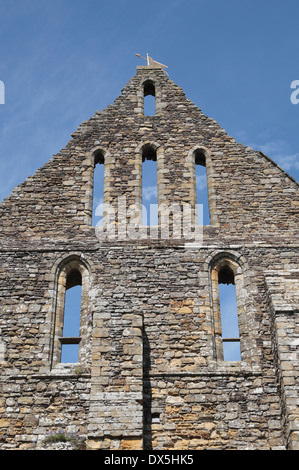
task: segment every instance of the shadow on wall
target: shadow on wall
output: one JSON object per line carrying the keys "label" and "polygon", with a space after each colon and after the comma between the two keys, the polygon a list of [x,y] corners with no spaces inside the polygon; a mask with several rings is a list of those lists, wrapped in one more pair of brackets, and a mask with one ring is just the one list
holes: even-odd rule
{"label": "shadow on wall", "polygon": [[152,394],[150,376],[151,363],[150,354],[150,346],[147,334],[143,329],[143,353],[144,351],[143,360],[143,378],[144,376],[143,385],[143,442],[144,450],[152,450]]}

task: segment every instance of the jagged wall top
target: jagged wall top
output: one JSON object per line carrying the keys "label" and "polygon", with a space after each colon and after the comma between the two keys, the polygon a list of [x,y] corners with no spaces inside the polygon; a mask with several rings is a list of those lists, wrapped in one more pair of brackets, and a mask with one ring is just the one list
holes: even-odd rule
{"label": "jagged wall top", "polygon": [[[260,153],[237,142],[214,120],[204,115],[200,109],[186,97],[182,89],[158,68],[147,66],[138,66],[135,76],[131,78],[113,104],[101,111],[97,111],[88,121],[84,121],[73,135],[66,147],[16,189],[0,206],[1,221],[0,236],[5,244],[20,238],[33,240],[45,238],[49,240],[73,238],[94,241],[94,231],[91,225],[94,155],[95,150],[100,149],[105,157],[105,177],[104,200],[113,205],[120,195],[126,195],[128,204],[139,204],[141,196],[142,164],[140,150],[145,143],[153,144],[158,151],[157,167],[158,175],[158,203],[170,204],[174,202],[182,204],[194,204],[196,200],[194,149],[203,148],[206,152],[207,179],[212,225],[205,228],[206,240],[231,238],[235,240],[257,238],[271,241],[282,236],[288,239],[297,237],[299,195],[297,183],[271,161]],[[155,88],[156,112],[155,116],[145,116],[143,112],[144,86],[145,81],[151,81]]]}

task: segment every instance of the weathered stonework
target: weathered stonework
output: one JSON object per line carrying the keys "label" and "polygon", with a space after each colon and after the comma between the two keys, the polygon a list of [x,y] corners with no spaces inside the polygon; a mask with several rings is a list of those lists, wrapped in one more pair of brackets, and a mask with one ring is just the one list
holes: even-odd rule
{"label": "weathered stonework", "polygon": [[[298,184],[266,156],[235,141],[214,120],[207,118],[161,70],[141,66],[112,105],[81,124],[66,147],[14,191],[0,206],[0,449],[40,449],[52,445],[44,438],[61,430],[67,435],[75,435],[87,449],[299,449],[298,384],[298,276],[298,215],[299,199]],[[168,208],[175,203],[193,208],[196,202],[194,153],[198,148],[205,156],[211,223],[203,227],[203,243],[187,245],[185,238],[100,239],[91,223],[94,163],[99,154],[105,165],[104,202],[115,208],[116,227],[120,227],[119,198],[125,196],[125,208],[138,219],[141,201],[142,154],[149,147],[156,153],[158,177],[158,203]],[[217,302],[218,274],[224,265],[233,272],[238,298],[242,361],[226,362],[221,355],[221,332]],[[82,312],[79,364],[60,364],[60,340],[65,290],[74,269],[82,276]],[[156,116],[143,116],[144,83],[150,80],[155,86]]]}

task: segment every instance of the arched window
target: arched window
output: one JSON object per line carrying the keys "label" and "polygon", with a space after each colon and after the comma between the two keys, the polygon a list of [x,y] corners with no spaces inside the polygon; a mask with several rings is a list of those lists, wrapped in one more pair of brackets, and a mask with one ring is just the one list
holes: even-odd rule
{"label": "arched window", "polygon": [[104,152],[100,149],[94,152],[94,169],[93,192],[92,219],[92,226],[100,225],[102,224],[103,210],[104,186]]}
{"label": "arched window", "polygon": [[73,256],[64,262],[58,272],[57,282],[56,305],[53,319],[54,323],[53,333],[54,331],[52,358],[52,364],[63,363],[74,363],[86,361],[87,355],[87,332],[89,277],[89,272],[78,256]]}
{"label": "arched window", "polygon": [[236,292],[234,274],[230,267],[224,267],[218,272],[219,295],[222,335],[223,357],[224,361],[241,361],[240,341],[238,315]]}
{"label": "arched window", "polygon": [[157,225],[158,223],[157,193],[157,155],[156,150],[153,145],[149,144],[145,144],[142,150],[142,195],[143,217],[143,225]]}
{"label": "arched window", "polygon": [[152,80],[148,80],[143,84],[144,100],[144,115],[147,116],[151,116],[156,114],[156,103],[155,94],[156,96],[154,83]]}
{"label": "arched window", "polygon": [[66,279],[65,306],[64,311],[63,328],[62,335],[59,339],[61,343],[61,362],[66,363],[79,362],[79,344],[81,340],[80,333],[81,305],[82,276],[80,272],[76,270],[69,272]]}
{"label": "arched window", "polygon": [[[203,225],[210,225],[210,216],[208,194],[207,174],[206,167],[206,154],[204,149],[198,148],[193,152],[195,165],[196,188],[197,202],[198,206],[198,210],[202,210],[202,215]],[[201,218],[198,213],[199,221]]]}
{"label": "arched window", "polygon": [[232,361],[241,361],[242,339],[242,330],[239,332],[240,322],[242,316],[242,327],[244,330],[244,302],[243,275],[240,267],[237,262],[227,257],[223,257],[216,262],[211,272],[214,321],[214,329],[215,351],[217,360]]}

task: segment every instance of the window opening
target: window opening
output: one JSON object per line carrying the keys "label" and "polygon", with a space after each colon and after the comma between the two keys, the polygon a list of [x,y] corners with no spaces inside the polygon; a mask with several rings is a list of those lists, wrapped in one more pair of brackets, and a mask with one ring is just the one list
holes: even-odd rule
{"label": "window opening", "polygon": [[152,423],[160,423],[160,413],[156,412],[154,413],[152,413]]}
{"label": "window opening", "polygon": [[103,208],[104,186],[104,156],[102,150],[97,150],[94,155],[94,172],[93,193],[93,197],[92,220],[92,226],[102,225],[103,219]]}
{"label": "window opening", "polygon": [[81,305],[81,301],[82,279],[81,274],[77,271],[72,271],[67,277],[65,297],[65,302],[63,324],[63,330],[62,337],[59,338],[61,345],[61,363],[75,363],[79,361],[79,344],[81,340],[80,333]]}
{"label": "window opening", "polygon": [[222,334],[223,353],[224,361],[241,361],[240,339],[238,320],[238,315],[234,274],[230,268],[226,267],[218,273],[219,293],[220,307]]}
{"label": "window opening", "polygon": [[155,86],[153,82],[149,80],[144,83],[144,115],[147,116],[154,116],[156,113],[156,107],[155,90]]}
{"label": "window opening", "polygon": [[142,223],[147,226],[154,225],[158,225],[158,218],[157,195],[157,159],[156,150],[150,145],[146,145],[143,150],[142,155],[142,197],[143,215],[143,219]]}
{"label": "window opening", "polygon": [[210,225],[210,215],[209,210],[208,191],[207,179],[206,164],[206,159],[204,151],[202,149],[198,149],[194,151],[195,162],[196,184],[197,204],[203,206],[198,208],[198,219],[201,220],[199,215],[199,211],[202,210],[203,212],[203,225]]}

